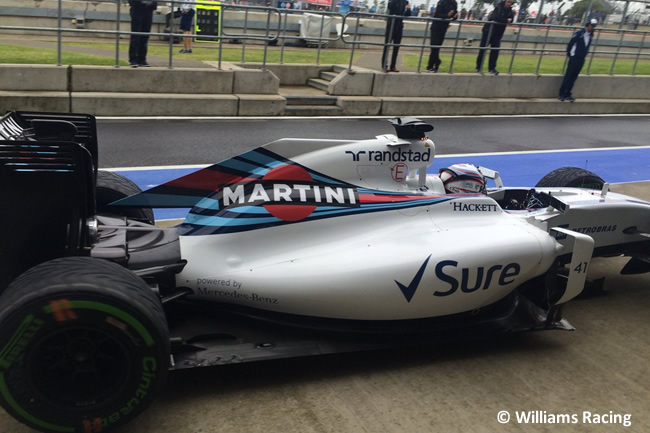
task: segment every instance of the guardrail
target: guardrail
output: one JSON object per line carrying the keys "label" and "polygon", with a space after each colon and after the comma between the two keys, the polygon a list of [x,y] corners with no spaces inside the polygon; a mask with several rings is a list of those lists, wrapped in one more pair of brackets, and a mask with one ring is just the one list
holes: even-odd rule
{"label": "guardrail", "polygon": [[[386,46],[394,48],[394,44],[384,44],[384,38],[386,15],[356,12],[345,14],[317,11],[301,11],[263,7],[235,5],[220,3],[220,23],[236,22],[240,27],[222,26],[219,35],[201,35],[202,39],[213,40],[219,43],[218,63],[221,68],[223,44],[229,41],[241,41],[241,61],[245,64],[245,54],[249,43],[264,44],[262,67],[266,66],[268,49],[273,46],[280,44],[280,63],[283,63],[285,47],[292,41],[305,41],[317,47],[316,63],[320,64],[321,51],[330,43],[341,43],[350,49],[350,58],[348,68],[352,71],[355,52],[363,47],[382,49]],[[409,53],[418,52],[419,57],[417,71],[421,71],[423,59],[428,55],[428,49],[438,47],[443,52],[451,53],[448,72],[453,74],[455,60],[459,54],[491,50],[491,48],[463,45],[463,41],[480,38],[481,26],[486,22],[461,20],[454,21],[448,32],[447,44],[432,46],[429,41],[431,23],[439,19],[428,17],[403,17],[405,27],[404,38],[412,41],[399,44]],[[567,36],[560,41],[549,36],[553,30],[575,30],[581,27],[544,24],[515,23],[508,25],[509,32],[503,38],[504,45],[499,48],[501,54],[511,54],[507,73],[511,73],[517,55],[538,56],[536,72],[538,76],[544,55],[564,56],[566,68],[565,44],[569,41]],[[622,58],[634,59],[631,75],[635,75],[639,61],[646,60],[650,55],[649,31],[639,30],[602,28],[597,26],[585,72],[589,74],[594,58],[612,58],[608,75],[613,75],[617,61]],[[0,31],[33,31],[55,33],[57,37],[57,64],[61,65],[62,38],[63,34],[115,35],[115,66],[119,68],[120,48],[120,37],[126,35],[145,35],[169,38],[169,68],[173,68],[174,50],[174,39],[183,37],[183,33],[175,33],[172,26],[165,32],[138,33],[120,29],[128,8],[123,5],[124,0],[96,0],[91,3],[107,3],[115,5],[115,30],[97,30],[81,28],[64,28],[62,24],[64,15],[62,0],[58,0],[57,27],[0,26]],[[317,33],[302,34],[306,22],[313,23]],[[170,4],[172,12],[184,2],[174,0],[159,3]],[[295,34],[296,24],[289,18],[298,15],[300,32]],[[198,0],[194,4],[213,6],[213,3]],[[229,20],[230,14],[237,15],[237,19]],[[241,30],[232,31],[233,27]]]}
{"label": "guardrail", "polygon": [[[644,49],[650,51],[650,45],[646,46],[648,31],[643,31],[624,29],[604,29],[596,28],[593,41],[590,47],[590,56],[586,71],[588,75],[595,56],[612,56],[612,63],[608,74],[612,76],[617,59],[622,56],[635,58],[631,76],[635,74],[640,57],[650,58],[650,52],[644,52]],[[565,57],[563,72],[567,63],[565,47],[559,48],[552,48],[548,46],[550,30],[579,30],[581,26],[568,26],[543,24],[513,23],[508,25],[510,29],[514,28],[515,40],[511,41],[512,47],[501,46],[498,50],[502,53],[511,53],[508,73],[512,73],[513,64],[517,53],[534,54],[539,57],[535,73],[539,75],[539,71],[544,55],[555,54]],[[453,74],[456,55],[460,52],[474,51],[474,52],[491,50],[491,47],[475,47],[461,46],[463,26],[480,24],[482,26],[489,22],[473,20],[457,20],[452,22],[456,24],[455,32],[450,26],[448,33],[455,33],[452,46],[446,45],[432,45],[428,42],[430,35],[429,31],[433,21],[444,21],[438,18],[424,17],[404,17],[405,28],[407,22],[424,22],[423,30],[420,35],[422,41],[418,44],[401,43],[399,47],[420,49],[417,72],[421,72],[423,59],[427,54],[424,49],[431,48],[439,48],[446,51],[451,51],[451,59],[448,72]],[[343,20],[343,28],[347,26],[346,35],[342,36],[342,41],[350,46],[353,54],[356,47],[363,45],[372,45],[382,48],[387,45],[394,48],[395,44],[386,44],[368,39],[364,40],[360,38],[362,19],[385,19],[386,15],[354,12],[346,15]],[[541,39],[536,35],[537,43],[542,43],[540,48],[518,47],[525,30],[537,32],[544,31],[544,35]],[[602,34],[614,34],[617,40],[614,49],[607,49],[605,44],[599,45]],[[641,38],[637,41],[632,41],[625,46],[625,36]],[[348,68],[352,69],[352,53]],[[504,41],[508,41],[510,37],[504,36]],[[567,38],[562,44],[569,43]],[[635,48],[627,52],[626,48]]]}

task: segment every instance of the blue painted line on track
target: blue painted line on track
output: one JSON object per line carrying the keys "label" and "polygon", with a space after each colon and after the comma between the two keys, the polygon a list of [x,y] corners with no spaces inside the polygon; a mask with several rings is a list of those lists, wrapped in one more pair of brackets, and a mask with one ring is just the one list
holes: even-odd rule
{"label": "blue painted line on track", "polygon": [[[506,186],[533,186],[545,175],[558,167],[571,166],[583,168],[595,173],[610,183],[633,182],[650,180],[650,146],[640,148],[608,149],[581,151],[552,152],[513,154],[502,154],[437,156],[428,173],[438,173],[439,169],[456,163],[468,163],[484,166],[498,171]],[[159,168],[148,170],[131,170],[127,169],[116,171],[133,181],[144,190],[148,189],[198,170],[200,168]],[[155,219],[168,219],[183,218],[190,209],[155,209]]]}

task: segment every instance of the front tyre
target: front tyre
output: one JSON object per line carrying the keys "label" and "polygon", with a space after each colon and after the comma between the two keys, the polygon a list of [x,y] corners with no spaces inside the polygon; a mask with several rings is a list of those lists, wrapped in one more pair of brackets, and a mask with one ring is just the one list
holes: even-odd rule
{"label": "front tyre", "polygon": [[86,257],[67,257],[43,263],[22,274],[7,289],[0,300],[0,405],[19,421],[43,432],[93,432],[106,431],[131,420],[149,405],[163,384],[169,367],[170,351],[166,319],[159,299],[142,280],[126,269],[112,262]]}
{"label": "front tyre", "polygon": [[537,183],[536,187],[573,187],[591,189],[601,189],[605,183],[605,181],[597,175],[589,171],[576,167],[564,167],[554,170],[545,176]]}

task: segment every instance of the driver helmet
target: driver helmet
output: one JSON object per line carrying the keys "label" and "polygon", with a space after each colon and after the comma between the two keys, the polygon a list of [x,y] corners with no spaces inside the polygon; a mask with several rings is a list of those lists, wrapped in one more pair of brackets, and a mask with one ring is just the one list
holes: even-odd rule
{"label": "driver helmet", "polygon": [[480,172],[477,167],[471,164],[455,164],[446,168],[440,169],[440,177],[447,193],[460,194],[466,193],[473,194],[481,193],[482,194],[486,192],[486,182],[485,178]]}

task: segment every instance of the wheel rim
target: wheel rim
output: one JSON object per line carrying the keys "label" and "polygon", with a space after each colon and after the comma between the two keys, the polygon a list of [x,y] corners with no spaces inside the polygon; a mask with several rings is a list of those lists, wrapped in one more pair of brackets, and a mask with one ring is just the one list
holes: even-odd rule
{"label": "wheel rim", "polygon": [[29,368],[30,380],[34,389],[52,405],[70,408],[79,408],[98,405],[110,400],[121,392],[132,374],[129,352],[119,339],[106,330],[93,327],[70,326],[47,333],[36,342],[29,357],[31,361]]}

